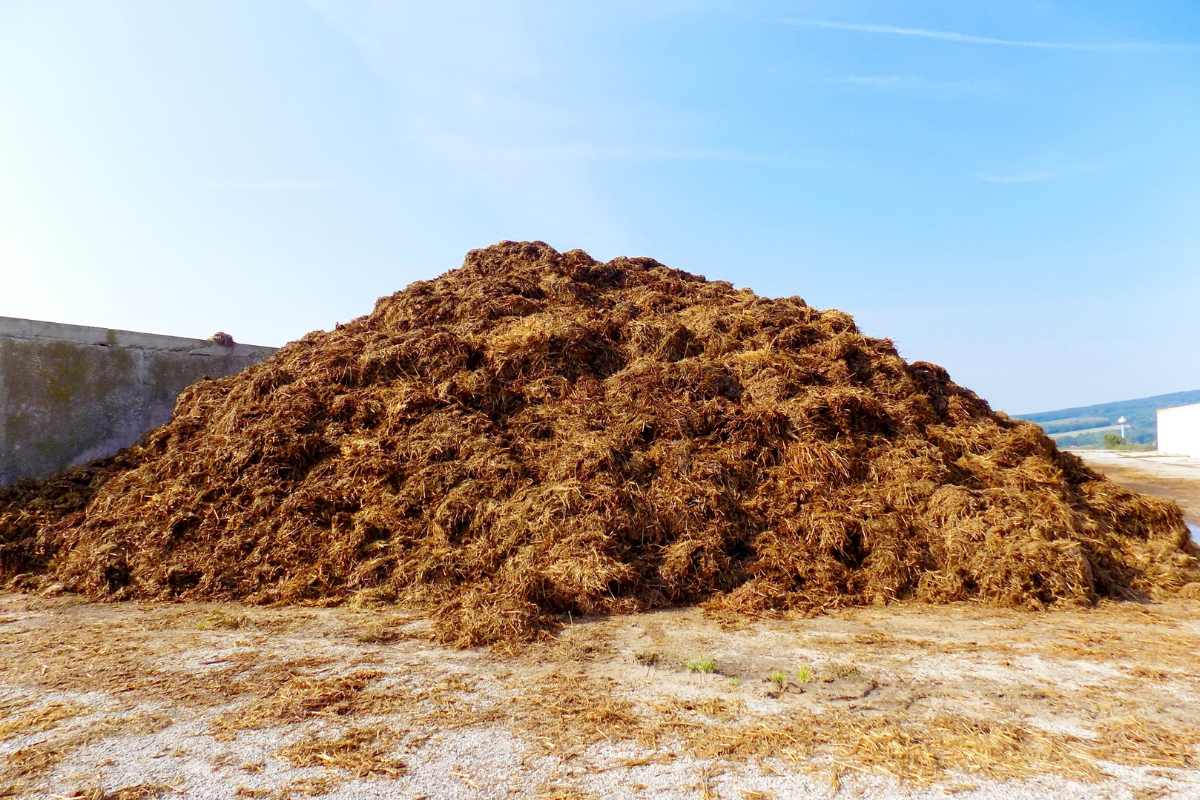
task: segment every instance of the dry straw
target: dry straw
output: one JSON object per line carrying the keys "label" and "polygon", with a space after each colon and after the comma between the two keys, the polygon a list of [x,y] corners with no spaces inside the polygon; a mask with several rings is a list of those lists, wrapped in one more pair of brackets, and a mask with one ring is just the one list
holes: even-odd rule
{"label": "dry straw", "polygon": [[236,376],[195,384],[179,398],[173,420],[115,459],[0,493],[0,578],[16,588],[55,584],[97,599],[236,599],[252,603],[330,603],[359,594],[431,607],[443,640],[463,645],[524,639],[569,614],[610,613],[701,601],[724,613],[760,614],[912,599],[1030,606],[1148,596],[1195,580],[1195,554],[1177,506],[1121,489],[1057,448],[1036,426],[998,413],[932,363],[905,363],[890,341],[863,336],[844,312],[814,310],[798,298],[768,299],[638,258],[598,263],[579,250],[560,254],[543,243],[504,243],[468,254],[464,267],[381,299],[371,314],[329,332],[312,333]]}

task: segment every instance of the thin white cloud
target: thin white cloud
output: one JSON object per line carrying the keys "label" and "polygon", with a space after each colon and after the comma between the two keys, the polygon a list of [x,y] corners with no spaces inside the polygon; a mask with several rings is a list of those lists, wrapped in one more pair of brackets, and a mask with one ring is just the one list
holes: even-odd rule
{"label": "thin white cloud", "polygon": [[1014,40],[970,35],[954,32],[869,24],[842,23],[819,20],[784,19],[779,22],[787,25],[923,38],[951,42],[1055,50],[1115,52],[1165,50],[1182,51],[1193,51],[1200,49],[1197,45],[1149,42],[1087,43]]}
{"label": "thin white cloud", "polygon": [[887,76],[847,76],[842,78],[832,79],[829,82],[885,89],[900,89],[923,88],[927,87],[927,82],[921,79],[904,76]]}
{"label": "thin white cloud", "polygon": [[203,182],[196,184],[197,188],[227,190],[324,190],[336,188],[336,183],[331,180],[300,180],[296,181],[251,182],[243,181],[219,181]]}
{"label": "thin white cloud", "polygon": [[760,162],[767,156],[723,146],[705,135],[710,123],[701,116],[621,91],[618,83],[579,90],[577,80],[591,81],[577,66],[577,48],[566,44],[577,35],[580,19],[543,0],[530,2],[466,0],[435,4],[404,0],[308,0],[309,5],[357,50],[365,66],[381,79],[391,96],[395,134],[409,173],[435,187],[436,196],[452,203],[470,196],[511,230],[527,226],[567,239],[597,242],[617,241],[630,222],[611,192],[611,164],[671,162]]}
{"label": "thin white cloud", "polygon": [[1065,175],[1064,171],[1050,170],[1007,176],[996,176],[984,174],[976,174],[972,176],[978,179],[991,183],[1004,184],[1031,183],[1054,179]]}
{"label": "thin white cloud", "polygon": [[828,84],[852,86],[888,91],[925,92],[957,94],[983,92],[995,93],[1003,87],[995,81],[975,80],[933,80],[915,76],[893,75],[851,75],[843,77],[826,79],[818,82]]}
{"label": "thin white cloud", "polygon": [[996,175],[984,173],[976,173],[972,175],[975,179],[997,184],[1012,184],[1033,183],[1075,176],[1098,171],[1113,166],[1115,162],[1097,163],[1076,165],[1055,169],[1028,172],[1009,175]]}
{"label": "thin white cloud", "polygon": [[587,151],[587,154],[598,160],[623,161],[671,161],[704,162],[731,161],[736,162],[761,162],[771,160],[771,156],[731,149],[718,148],[660,147],[637,149],[613,148]]}

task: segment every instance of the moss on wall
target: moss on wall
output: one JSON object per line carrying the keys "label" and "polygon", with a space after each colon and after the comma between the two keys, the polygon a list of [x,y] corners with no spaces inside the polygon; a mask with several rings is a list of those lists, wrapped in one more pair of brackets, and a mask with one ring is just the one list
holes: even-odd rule
{"label": "moss on wall", "polygon": [[170,420],[177,394],[200,378],[231,374],[260,359],[269,351],[242,355],[118,346],[116,331],[110,331],[105,344],[89,344],[0,337],[0,487],[26,477],[44,477],[74,465],[111,454],[136,442],[149,430]]}

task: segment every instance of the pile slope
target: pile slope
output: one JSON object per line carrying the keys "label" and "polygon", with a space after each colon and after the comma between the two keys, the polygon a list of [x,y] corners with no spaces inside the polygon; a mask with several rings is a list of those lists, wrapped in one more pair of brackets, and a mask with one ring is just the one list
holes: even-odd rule
{"label": "pile slope", "polygon": [[253,603],[337,602],[358,594],[430,606],[444,639],[465,645],[527,636],[566,614],[614,613],[699,601],[724,611],[757,614],[909,599],[1033,606],[1152,594],[1194,581],[1197,561],[1178,507],[1119,488],[1056,447],[1036,425],[999,414],[932,363],[905,363],[889,340],[865,337],[842,311],[817,311],[798,298],[769,299],[639,258],[599,263],[581,251],[557,252],[543,243],[505,243],[469,253],[463,267],[379,300],[372,313],[331,331],[310,334],[236,376],[197,383],[179,398],[174,418],[114,461],[0,494],[0,578],[18,586],[53,580],[95,599],[238,599]]}

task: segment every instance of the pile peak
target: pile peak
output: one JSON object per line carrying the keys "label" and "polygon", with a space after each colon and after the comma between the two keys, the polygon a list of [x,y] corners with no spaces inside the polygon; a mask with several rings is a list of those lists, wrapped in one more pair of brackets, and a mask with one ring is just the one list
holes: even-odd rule
{"label": "pile peak", "polygon": [[799,298],[770,299],[637,257],[598,262],[579,250],[560,253],[543,243],[504,242],[468,254],[463,267],[379,300],[372,313],[328,332],[314,332],[235,376],[197,383],[180,396],[173,419],[114,460],[0,493],[0,578],[19,585],[52,579],[94,598],[234,599],[255,603],[329,603],[360,594],[430,607],[443,639],[464,645],[528,636],[566,614],[614,613],[689,603],[750,615],[912,599],[1031,606],[1150,594],[1193,580],[1196,560],[1178,507],[1121,489],[1055,447],[1037,426],[999,414],[932,363],[905,363],[889,340],[863,336],[847,313],[812,309]]}

